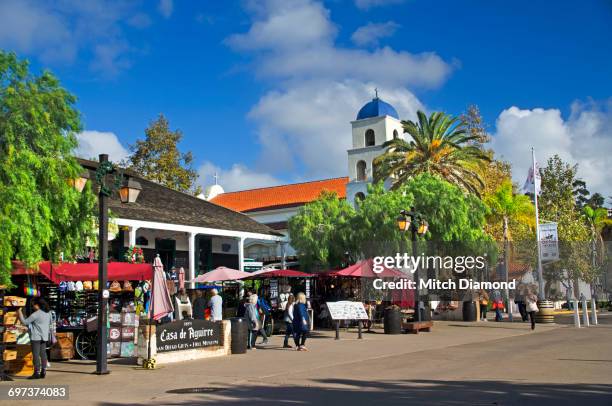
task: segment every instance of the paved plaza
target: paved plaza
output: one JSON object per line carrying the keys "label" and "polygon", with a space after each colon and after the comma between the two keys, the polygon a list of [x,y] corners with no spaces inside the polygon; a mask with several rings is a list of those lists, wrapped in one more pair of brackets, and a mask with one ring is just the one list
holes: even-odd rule
{"label": "paved plaza", "polygon": [[[338,342],[331,331],[316,332],[308,342],[309,352],[298,352],[281,348],[283,338],[275,335],[269,344],[245,355],[165,365],[151,372],[114,361],[110,367],[112,373],[107,376],[91,375],[96,366],[90,361],[55,362],[44,384],[69,384],[71,401],[62,404],[116,405],[120,404],[181,405],[193,404],[262,405],[282,404],[303,405],[447,404],[492,405],[534,404],[609,404],[612,391],[612,315],[601,314],[599,327],[578,329],[570,327],[571,315],[559,316],[562,323],[552,326],[539,325],[533,333],[527,323],[493,323],[436,322],[433,332],[416,335],[386,335],[379,333],[366,333],[360,341],[355,331],[342,331]],[[18,404],[42,404],[38,402],[22,401]],[[30,385],[32,381],[20,380],[20,384]]]}

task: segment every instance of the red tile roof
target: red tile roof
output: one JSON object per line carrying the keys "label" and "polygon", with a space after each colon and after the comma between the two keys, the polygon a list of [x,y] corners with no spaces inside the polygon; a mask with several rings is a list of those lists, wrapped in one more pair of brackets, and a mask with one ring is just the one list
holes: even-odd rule
{"label": "red tile roof", "polygon": [[346,185],[348,182],[348,177],[336,178],[300,183],[261,188],[234,192],[223,193],[213,198],[211,202],[230,209],[241,212],[260,211],[288,207],[300,206],[315,200],[318,198],[322,191],[326,190],[337,193],[340,198],[346,198]]}

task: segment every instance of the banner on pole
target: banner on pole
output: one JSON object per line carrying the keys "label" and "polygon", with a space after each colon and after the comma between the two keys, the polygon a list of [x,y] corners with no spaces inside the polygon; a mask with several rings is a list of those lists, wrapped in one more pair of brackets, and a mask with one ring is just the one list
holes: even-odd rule
{"label": "banner on pole", "polygon": [[543,261],[554,261],[559,260],[559,252],[558,239],[557,222],[548,222],[539,224],[540,243],[541,259]]}

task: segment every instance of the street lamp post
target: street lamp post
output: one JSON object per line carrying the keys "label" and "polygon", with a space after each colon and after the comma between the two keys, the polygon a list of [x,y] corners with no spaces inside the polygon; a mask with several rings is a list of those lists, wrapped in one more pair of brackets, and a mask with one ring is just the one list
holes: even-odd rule
{"label": "street lamp post", "polygon": [[[96,178],[99,188],[98,196],[99,216],[98,245],[99,254],[98,271],[99,290],[98,294],[97,341],[96,374],[103,375],[110,373],[107,367],[107,313],[109,293],[107,286],[108,275],[107,271],[108,255],[108,199],[117,189],[122,203],[132,203],[136,201],[141,189],[140,183],[129,178],[123,183],[123,176],[108,159],[108,154],[100,154],[98,167],[96,171]],[[111,174],[115,176],[112,183],[107,184],[106,177]]]}
{"label": "street lamp post", "polygon": [[[415,211],[413,206],[409,211],[403,210],[400,212],[400,216],[397,220],[398,228],[403,232],[410,230],[411,234],[412,253],[413,257],[417,255],[417,235],[424,235],[428,229],[428,224],[421,214]],[[416,281],[415,290],[415,310],[416,322],[421,322],[419,285],[420,281],[418,265],[414,273],[414,280]],[[416,330],[418,334],[418,328]]]}
{"label": "street lamp post", "polygon": [[[99,250],[98,276],[99,284],[98,298],[97,337],[97,347],[96,374],[100,375],[109,373],[110,372],[107,368],[107,311],[109,292],[107,287],[108,235],[108,212],[107,201],[108,197],[103,187],[100,187],[99,194],[99,234],[98,238]],[[100,154],[99,159],[100,165],[108,162],[108,154]]]}

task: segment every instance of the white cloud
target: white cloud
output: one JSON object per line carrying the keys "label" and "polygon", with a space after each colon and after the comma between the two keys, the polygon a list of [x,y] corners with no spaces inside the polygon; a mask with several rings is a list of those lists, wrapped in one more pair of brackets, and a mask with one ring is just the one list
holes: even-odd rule
{"label": "white cloud", "polygon": [[367,10],[374,7],[393,5],[396,5],[404,2],[406,0],[355,0],[355,4],[358,8],[363,10]]}
{"label": "white cloud", "polygon": [[121,143],[116,135],[111,132],[89,131],[84,131],[76,135],[79,145],[75,151],[75,155],[85,159],[97,159],[98,155],[102,153],[108,154],[111,161],[118,162],[124,160],[129,156],[129,152]]}
{"label": "white cloud", "polygon": [[531,164],[531,147],[535,148],[538,161],[541,167],[545,165],[547,159],[557,154],[564,160],[572,164],[578,164],[578,176],[585,180],[590,191],[608,195],[612,194],[612,186],[609,182],[610,169],[612,165],[612,98],[604,103],[589,102],[585,103],[577,102],[573,103],[570,116],[565,120],[558,109],[547,109],[537,108],[529,110],[512,107],[503,111],[497,119],[496,131],[492,140],[492,145],[496,153],[513,164],[513,179],[521,185]]}
{"label": "white cloud", "polygon": [[397,51],[387,47],[373,51],[337,46],[335,41],[339,28],[331,19],[330,12],[319,2],[311,0],[269,0],[261,2],[246,2],[253,21],[246,33],[231,35],[225,42],[236,51],[247,52],[254,56],[253,70],[271,86],[251,110],[249,116],[257,125],[258,140],[261,148],[256,165],[257,173],[276,179],[306,180],[346,175],[347,171],[346,151],[351,145],[351,130],[350,121],[354,120],[359,109],[374,96],[374,87],[379,87],[381,97],[395,106],[403,118],[414,118],[416,109],[423,109],[422,104],[406,86],[436,87],[440,85],[451,72],[451,66],[434,53],[411,54],[405,51]]}
{"label": "white cloud", "polygon": [[[123,32],[124,24],[143,27],[147,24],[146,19],[133,11],[134,2],[113,2],[102,0],[81,1],[77,0],[65,0],[58,2],[48,2],[28,0],[0,0],[0,47],[38,57],[44,64],[71,64],[81,55],[92,54],[94,59],[90,64],[93,69],[106,76],[113,76],[130,64],[125,62],[133,50],[124,37]],[[100,50],[105,50],[106,58],[102,64],[96,63],[96,59],[100,59]],[[114,56],[109,59],[109,50],[113,50]]]}
{"label": "white cloud", "polygon": [[352,79],[377,82],[396,86],[409,85],[431,87],[439,86],[448,76],[453,68],[433,52],[414,54],[404,51],[396,51],[388,47],[372,51],[339,47],[334,44],[337,28],[330,18],[329,12],[322,4],[309,0],[268,0],[258,9],[251,27],[247,33],[231,35],[225,42],[238,51],[257,51],[255,69],[260,76],[274,79],[291,80],[298,78],[326,78],[340,80]]}
{"label": "white cloud", "polygon": [[214,176],[217,175],[219,184],[223,187],[226,192],[278,185],[282,183],[280,180],[269,174],[262,172],[258,172],[251,169],[242,164],[234,164],[228,169],[224,169],[209,162],[204,162],[198,169],[199,178],[198,183],[203,187],[209,185],[214,184]]}
{"label": "white cloud", "polygon": [[392,21],[390,21],[383,23],[370,23],[360,27],[352,34],[351,39],[357,46],[377,46],[380,39],[390,37],[393,35],[399,26],[398,24]]}
{"label": "white cloud", "polygon": [[158,10],[163,17],[167,19],[168,18],[170,18],[173,13],[173,7],[174,9],[173,0],[160,0],[158,6]]}
{"label": "white cloud", "polygon": [[[298,167],[306,179],[347,175],[346,151],[351,147],[351,130],[350,121],[355,120],[357,112],[373,95],[375,85],[354,81],[323,81],[304,82],[284,90],[277,90],[266,93],[248,115],[257,122],[260,128],[259,137],[262,150],[258,167],[268,171],[291,171]],[[402,88],[383,88],[379,89],[381,97],[395,106],[401,116],[407,118],[416,117],[416,110],[424,108],[417,98],[407,90]]]}

